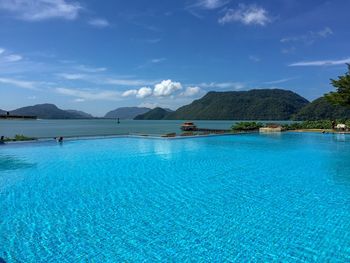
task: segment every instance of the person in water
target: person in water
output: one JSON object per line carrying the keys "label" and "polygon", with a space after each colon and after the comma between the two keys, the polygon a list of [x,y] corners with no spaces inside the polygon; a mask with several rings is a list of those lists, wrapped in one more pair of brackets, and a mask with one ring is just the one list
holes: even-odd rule
{"label": "person in water", "polygon": [[63,142],[63,138],[61,135],[60,137],[56,137],[54,138],[57,142],[62,143]]}

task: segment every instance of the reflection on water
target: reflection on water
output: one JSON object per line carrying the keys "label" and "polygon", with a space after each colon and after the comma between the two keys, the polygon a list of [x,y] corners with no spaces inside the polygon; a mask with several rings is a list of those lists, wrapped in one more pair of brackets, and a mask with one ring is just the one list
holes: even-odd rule
{"label": "reflection on water", "polygon": [[16,157],[7,155],[1,156],[0,154],[0,171],[16,170],[21,169],[31,168],[35,166],[37,165],[25,161]]}
{"label": "reflection on water", "polygon": [[335,183],[339,184],[348,185],[350,186],[350,166],[349,159],[344,159],[341,159],[336,162],[331,163],[331,168],[332,178],[334,182]]}
{"label": "reflection on water", "polygon": [[167,140],[155,140],[154,144],[154,152],[160,157],[164,159],[171,159],[172,157],[173,152],[172,149],[172,145],[171,141]]}
{"label": "reflection on water", "polygon": [[350,140],[349,135],[338,133],[336,134],[334,134],[333,139],[334,141],[341,142],[349,141]]}

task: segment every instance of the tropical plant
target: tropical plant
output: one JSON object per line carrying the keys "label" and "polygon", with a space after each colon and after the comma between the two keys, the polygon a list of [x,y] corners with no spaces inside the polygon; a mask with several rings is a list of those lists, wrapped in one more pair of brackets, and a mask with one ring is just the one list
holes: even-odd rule
{"label": "tropical plant", "polygon": [[339,76],[337,80],[331,79],[331,84],[336,88],[336,92],[329,92],[331,93],[325,95],[328,100],[332,103],[336,105],[340,105],[348,107],[350,107],[350,64],[347,64],[348,68],[348,72],[343,75],[344,76]]}
{"label": "tropical plant", "polygon": [[234,131],[250,131],[257,130],[262,127],[263,127],[263,125],[262,123],[252,122],[238,122],[233,125],[231,129]]}

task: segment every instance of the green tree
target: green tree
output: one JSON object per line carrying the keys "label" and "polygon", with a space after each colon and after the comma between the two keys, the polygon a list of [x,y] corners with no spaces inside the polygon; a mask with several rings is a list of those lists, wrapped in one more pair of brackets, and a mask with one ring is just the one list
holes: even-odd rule
{"label": "green tree", "polygon": [[330,102],[336,105],[340,105],[348,107],[350,107],[350,64],[347,64],[348,68],[348,72],[343,75],[344,76],[339,76],[337,80],[331,79],[331,84],[336,88],[336,92],[331,92],[325,95],[325,96],[328,100]]}

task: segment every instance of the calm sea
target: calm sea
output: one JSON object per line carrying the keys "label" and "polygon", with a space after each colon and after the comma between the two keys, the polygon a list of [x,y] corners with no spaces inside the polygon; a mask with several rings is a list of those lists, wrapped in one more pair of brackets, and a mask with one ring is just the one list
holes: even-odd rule
{"label": "calm sea", "polygon": [[[12,137],[17,134],[21,134],[27,136],[31,136],[39,138],[43,138],[61,136],[88,136],[111,135],[115,135],[131,133],[152,134],[158,135],[173,132],[180,133],[180,125],[184,122],[180,120],[163,120],[159,121],[147,120],[123,120],[118,124],[116,120],[104,119],[95,119],[93,120],[0,120],[0,136]],[[237,121],[194,121],[197,126],[203,128],[228,129]]]}

